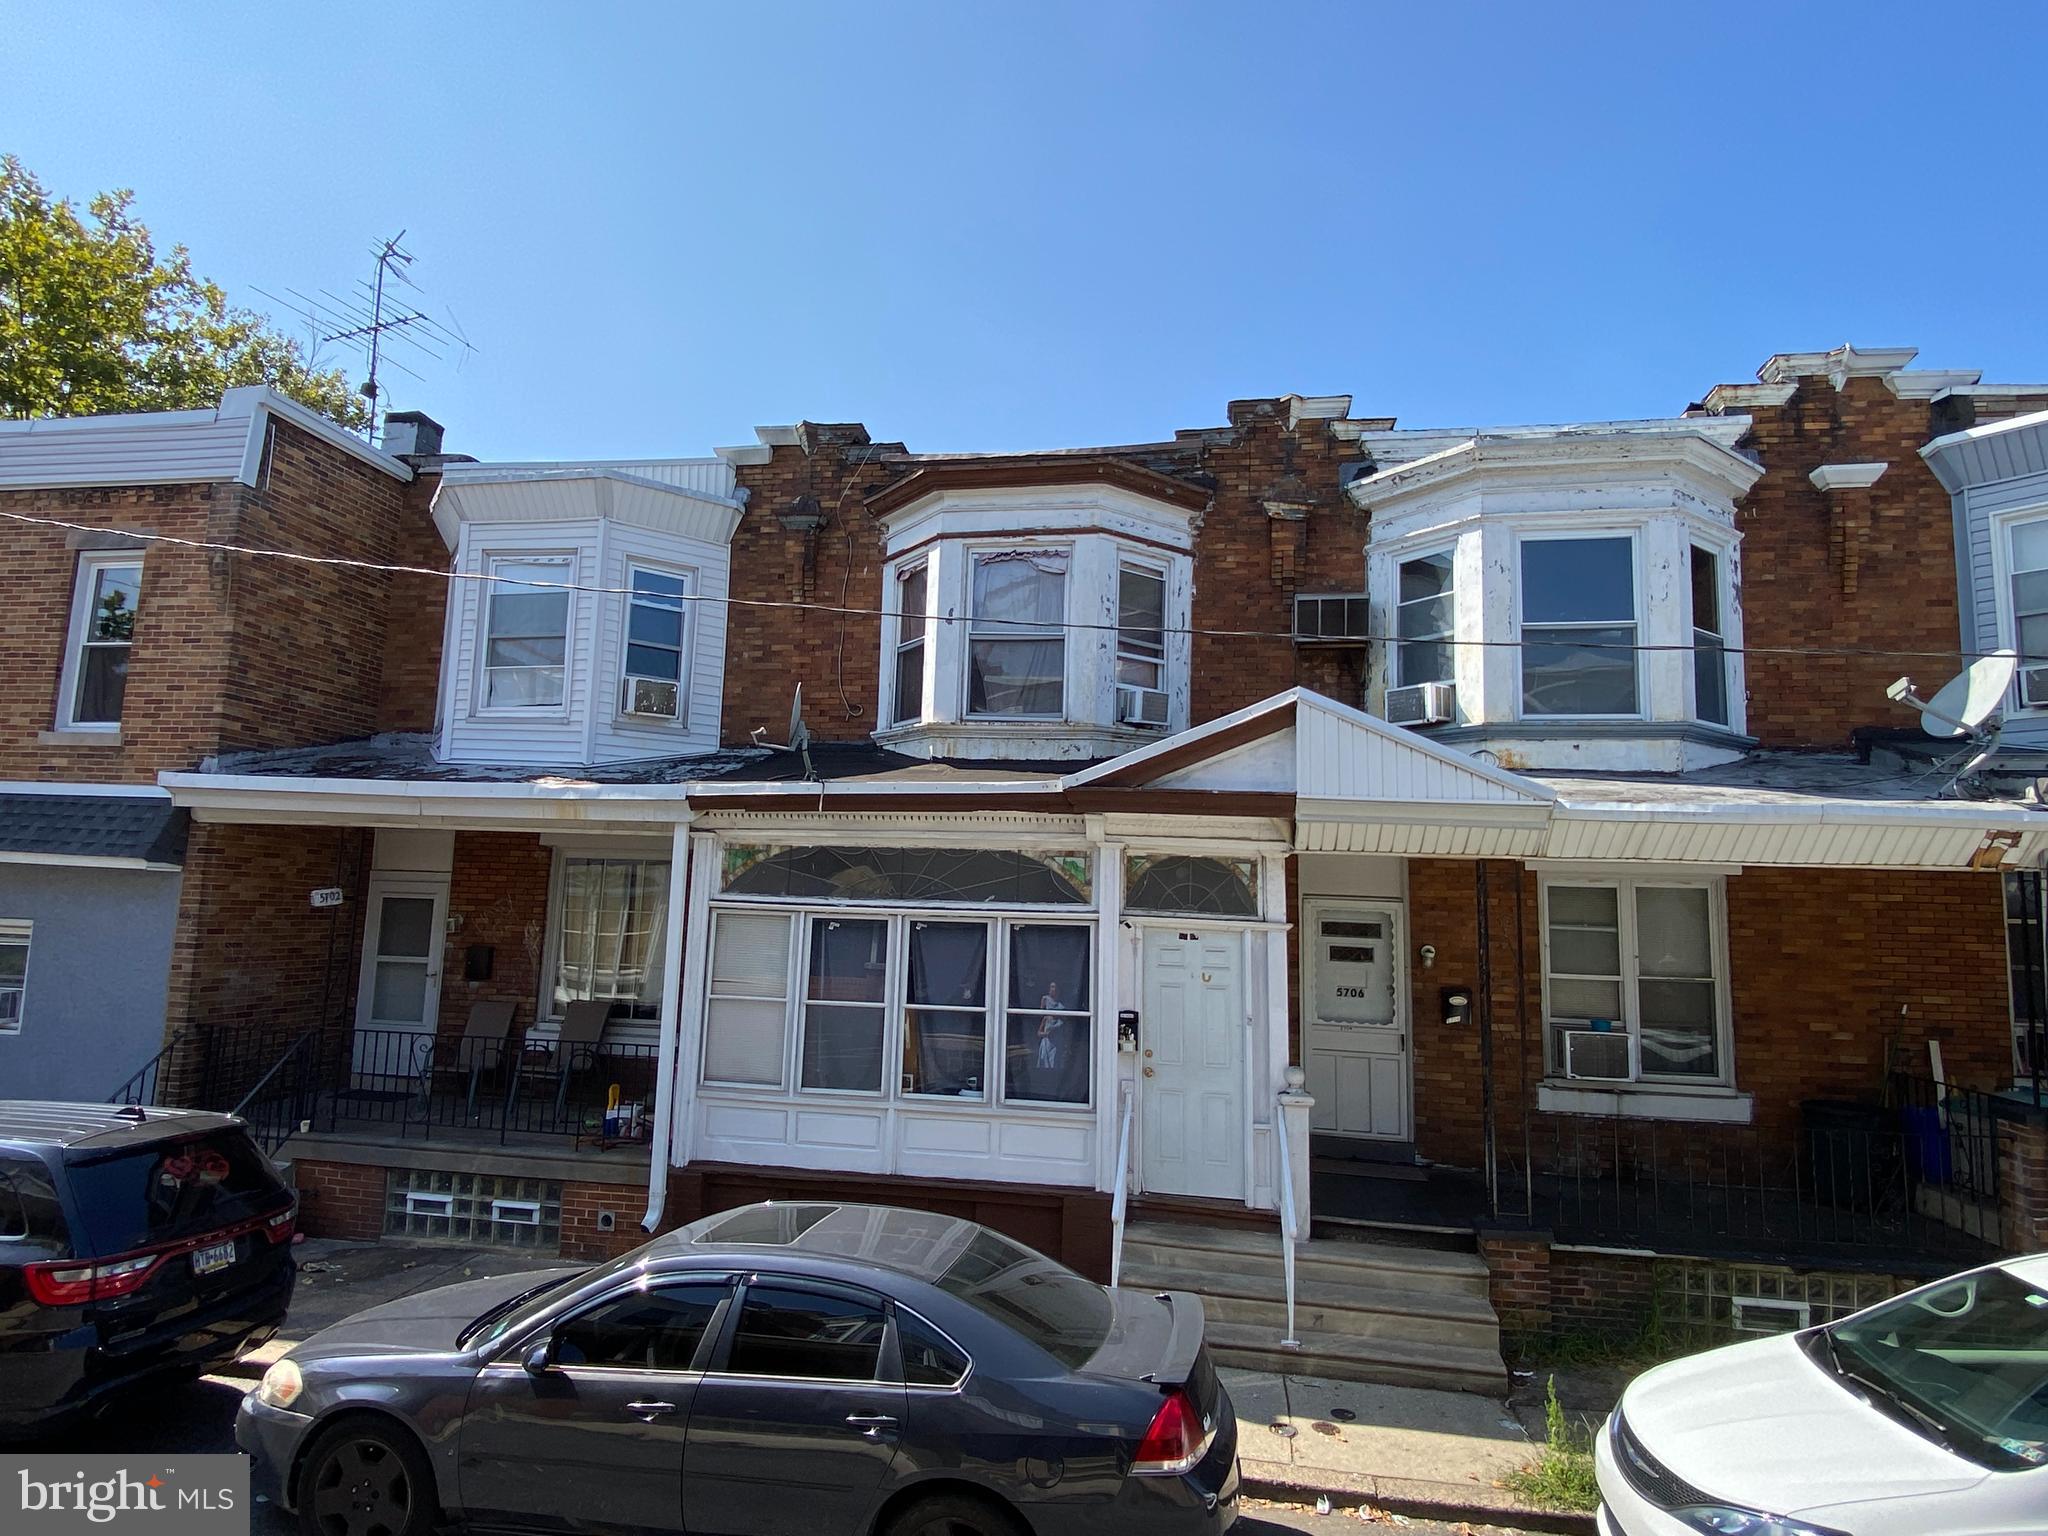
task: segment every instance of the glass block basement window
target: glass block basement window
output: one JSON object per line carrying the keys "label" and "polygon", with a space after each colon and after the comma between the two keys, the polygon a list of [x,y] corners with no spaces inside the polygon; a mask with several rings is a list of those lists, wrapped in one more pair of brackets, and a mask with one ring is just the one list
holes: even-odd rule
{"label": "glass block basement window", "polygon": [[559,1247],[561,1218],[561,1184],[540,1179],[427,1170],[393,1169],[388,1176],[383,1234],[394,1237],[553,1251]]}

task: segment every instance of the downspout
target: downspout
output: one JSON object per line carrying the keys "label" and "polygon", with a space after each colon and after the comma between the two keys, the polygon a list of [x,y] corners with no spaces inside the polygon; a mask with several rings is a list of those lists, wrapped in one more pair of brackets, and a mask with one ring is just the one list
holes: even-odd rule
{"label": "downspout", "polygon": [[684,932],[687,920],[687,904],[690,819],[686,817],[674,825],[666,923],[663,940],[665,985],[661,1004],[656,1071],[656,1109],[650,1160],[648,1202],[642,1225],[644,1232],[658,1232],[664,1211],[674,1122]]}

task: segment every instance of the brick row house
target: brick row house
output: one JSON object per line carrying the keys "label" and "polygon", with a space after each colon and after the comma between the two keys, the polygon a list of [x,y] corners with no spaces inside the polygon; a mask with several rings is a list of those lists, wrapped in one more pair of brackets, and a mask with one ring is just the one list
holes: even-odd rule
{"label": "brick row house", "polygon": [[[375,452],[271,413],[314,474],[303,502],[230,476],[221,507],[162,530],[448,573],[443,578],[148,545],[123,707],[169,692],[207,722],[182,736],[126,725],[105,771],[56,754],[100,546],[25,524],[54,600],[20,646],[45,658],[9,709],[19,793],[52,803],[82,784],[133,783],[185,825],[161,972],[164,1093],[239,1101],[285,1136],[312,1231],[513,1241],[597,1255],[709,1210],[760,1197],[855,1196],[971,1213],[1094,1273],[1204,1273],[1221,1330],[1249,1357],[1279,1332],[1268,1275],[1228,1256],[1278,1252],[1273,1233],[1423,1236],[1437,1247],[1345,1250],[1390,1328],[1345,1290],[1309,1296],[1308,1340],[1326,1362],[1381,1379],[1495,1379],[1500,1327],[1632,1326],[1664,1284],[1707,1326],[1839,1308],[1924,1267],[2035,1240],[2043,1191],[2027,1041],[2042,1015],[2039,775],[2048,687],[2022,666],[1997,754],[1930,737],[1886,689],[1904,671],[1930,692],[1972,651],[2035,647],[2034,516],[2048,516],[2048,464],[2033,439],[2048,392],[1911,367],[1910,350],[1784,354],[1672,418],[1541,427],[1407,429],[1334,396],[1232,401],[1225,422],[1161,442],[1006,455],[920,455],[853,424],[801,423],[699,459],[490,464],[446,456],[423,419]],[[14,504],[121,536],[158,529],[110,450],[96,490],[9,490]],[[207,592],[212,624],[168,652],[159,590]],[[39,1030],[46,921],[35,920],[18,1038]]]}

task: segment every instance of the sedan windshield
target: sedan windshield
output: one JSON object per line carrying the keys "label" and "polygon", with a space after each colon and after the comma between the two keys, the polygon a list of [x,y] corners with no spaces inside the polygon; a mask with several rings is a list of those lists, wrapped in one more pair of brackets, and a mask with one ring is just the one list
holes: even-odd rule
{"label": "sedan windshield", "polygon": [[2018,1470],[2048,1463],[2048,1292],[2004,1270],[1988,1268],[1901,1298],[1813,1335],[1817,1361],[1870,1394],[1876,1406],[1975,1463],[1996,1470]]}

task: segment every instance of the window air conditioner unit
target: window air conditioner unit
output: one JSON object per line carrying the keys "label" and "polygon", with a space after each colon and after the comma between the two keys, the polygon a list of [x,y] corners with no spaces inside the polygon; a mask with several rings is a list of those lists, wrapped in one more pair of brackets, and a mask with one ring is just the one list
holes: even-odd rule
{"label": "window air conditioner unit", "polygon": [[1371,637],[1369,600],[1364,594],[1298,594],[1294,600],[1294,638],[1297,644],[1364,646]]}
{"label": "window air conditioner unit", "polygon": [[1456,696],[1454,683],[1433,682],[1387,689],[1384,716],[1391,723],[1410,726],[1450,723],[1456,719]]}
{"label": "window air conditioner unit", "polygon": [[1168,698],[1165,690],[1120,684],[1117,689],[1117,719],[1120,724],[1153,727],[1165,727],[1168,723]]}
{"label": "window air conditioner unit", "polygon": [[1570,1079],[1626,1082],[1634,1080],[1633,1045],[1632,1037],[1624,1031],[1566,1030],[1562,1033],[1566,1077]]}

